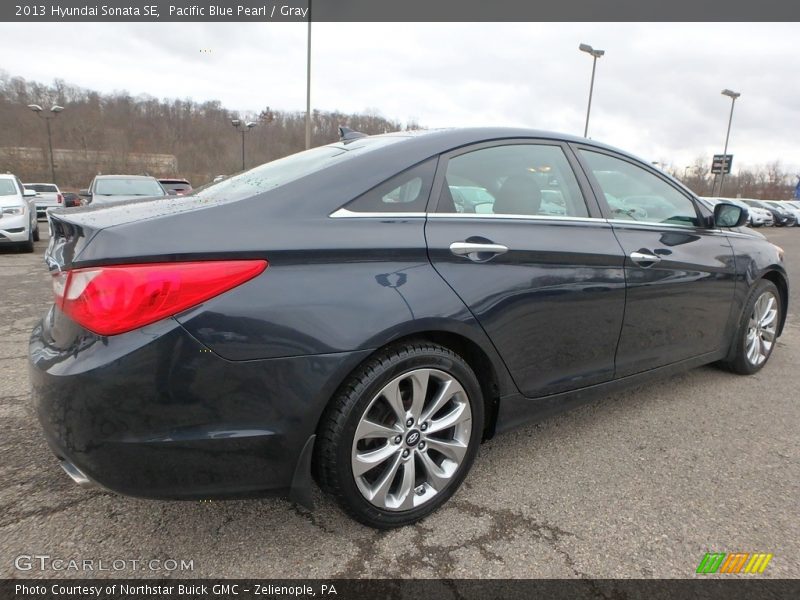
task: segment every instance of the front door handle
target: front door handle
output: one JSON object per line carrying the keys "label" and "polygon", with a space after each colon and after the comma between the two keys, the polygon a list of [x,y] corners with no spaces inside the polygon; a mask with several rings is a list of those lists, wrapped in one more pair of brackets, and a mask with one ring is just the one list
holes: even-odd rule
{"label": "front door handle", "polygon": [[488,243],[458,242],[452,242],[449,247],[452,254],[465,257],[475,262],[484,262],[500,254],[506,253],[509,249],[508,247],[500,244]]}
{"label": "front door handle", "polygon": [[629,255],[632,261],[636,263],[636,264],[645,268],[652,266],[652,265],[661,261],[661,257],[655,254],[643,252],[635,251]]}

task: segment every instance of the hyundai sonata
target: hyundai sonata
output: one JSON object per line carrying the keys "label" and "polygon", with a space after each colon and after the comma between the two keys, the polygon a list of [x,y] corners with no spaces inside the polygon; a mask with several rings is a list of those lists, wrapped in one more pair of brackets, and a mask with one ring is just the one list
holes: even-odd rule
{"label": "hyundai sonata", "polygon": [[753,374],[766,364],[784,325],[789,287],[781,249],[743,228],[748,210],[722,201],[710,210],[677,181],[631,155],[585,139],[529,130],[486,128],[356,137],[276,160],[196,191],[176,202],[175,197],[53,212],[47,260],[52,275],[55,303],[31,335],[30,360],[35,405],[46,437],[65,470],[77,481],[136,496],[192,499],[277,494],[308,504],[313,478],[352,516],[370,526],[385,528],[413,523],[442,505],[465,479],[481,441],[514,425],[570,407],[592,396],[714,361],[739,374]]}

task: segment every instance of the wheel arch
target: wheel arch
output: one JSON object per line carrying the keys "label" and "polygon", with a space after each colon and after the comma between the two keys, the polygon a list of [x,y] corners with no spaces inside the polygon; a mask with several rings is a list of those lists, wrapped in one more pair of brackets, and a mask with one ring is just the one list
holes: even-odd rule
{"label": "wheel arch", "polygon": [[449,349],[460,356],[474,372],[481,387],[484,409],[483,440],[491,438],[494,434],[501,396],[518,392],[504,364],[492,346],[489,352],[476,340],[461,332],[441,328],[439,329],[423,329],[398,336],[375,348],[344,376],[334,392],[326,403],[318,418],[315,431],[319,431],[331,401],[338,394],[356,372],[376,356],[390,347],[416,341],[434,343]]}
{"label": "wheel arch", "polygon": [[788,302],[789,298],[788,281],[785,275],[780,271],[776,269],[770,269],[763,273],[761,279],[765,279],[772,282],[777,288],[780,294],[781,308],[781,319],[778,327],[777,336],[782,334],[788,310]]}

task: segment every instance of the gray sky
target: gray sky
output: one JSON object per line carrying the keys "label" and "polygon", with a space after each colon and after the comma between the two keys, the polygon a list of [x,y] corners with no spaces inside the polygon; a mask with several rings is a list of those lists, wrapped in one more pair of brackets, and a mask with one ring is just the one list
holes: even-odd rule
{"label": "gray sky", "polygon": [[[313,25],[312,107],[324,110],[372,111],[403,122],[413,119],[425,126],[515,125],[582,134],[592,59],[577,48],[581,41],[606,50],[598,65],[589,136],[630,151],[652,161],[669,160],[681,169],[698,157],[722,152],[730,100],[719,93],[725,87],[743,93],[736,103],[730,145],[735,167],[758,165],[777,159],[800,174],[800,63],[796,24],[570,23],[566,24],[512,23],[480,24],[373,23],[357,24],[318,23]],[[10,74],[49,83],[55,78],[103,92],[118,90],[164,98],[218,99],[229,109],[258,110],[267,105],[284,110],[305,110],[305,23],[73,23],[9,24],[0,24],[0,67]]]}

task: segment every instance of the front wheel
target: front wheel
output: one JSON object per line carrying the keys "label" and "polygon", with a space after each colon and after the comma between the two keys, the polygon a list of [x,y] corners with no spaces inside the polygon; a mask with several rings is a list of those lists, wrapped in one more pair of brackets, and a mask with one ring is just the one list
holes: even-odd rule
{"label": "front wheel", "polygon": [[772,353],[777,337],[777,332],[782,316],[782,308],[778,288],[770,281],[761,279],[751,291],[738,327],[731,356],[723,365],[732,371],[741,374],[752,374],[760,370],[765,365]]}
{"label": "front wheel", "polygon": [[483,428],[483,400],[479,384],[473,372],[462,358],[447,348],[427,342],[415,342],[390,348],[364,364],[332,401],[321,423],[315,454],[315,472],[322,488],[333,495],[346,512],[365,525],[383,529],[411,524],[430,514],[450,498],[463,481],[473,462],[480,442]]}

